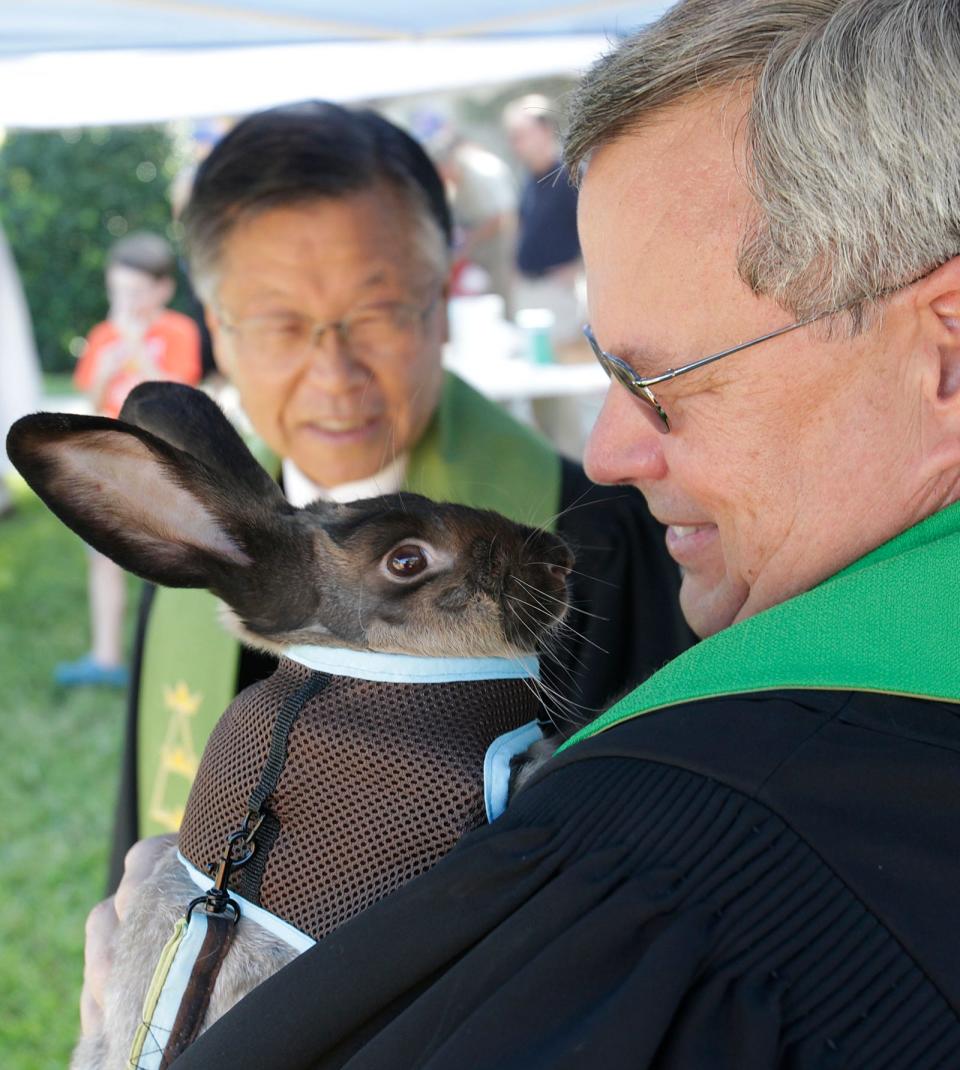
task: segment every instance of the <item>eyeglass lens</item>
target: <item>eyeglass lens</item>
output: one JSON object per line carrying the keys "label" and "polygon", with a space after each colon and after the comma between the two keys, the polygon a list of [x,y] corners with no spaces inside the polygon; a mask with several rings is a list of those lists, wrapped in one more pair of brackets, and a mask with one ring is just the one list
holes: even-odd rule
{"label": "eyeglass lens", "polygon": [[659,433],[666,433],[670,430],[668,417],[649,388],[638,385],[632,371],[627,365],[612,357],[602,350],[590,331],[584,330],[596,358],[608,376],[622,385],[635,397],[642,402],[642,409]]}

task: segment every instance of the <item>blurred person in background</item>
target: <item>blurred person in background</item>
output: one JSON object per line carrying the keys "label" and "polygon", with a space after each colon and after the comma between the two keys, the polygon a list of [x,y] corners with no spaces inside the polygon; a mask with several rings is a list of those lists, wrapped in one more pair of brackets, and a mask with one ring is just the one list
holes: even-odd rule
{"label": "blurred person in background", "polygon": [[556,108],[546,96],[531,94],[510,102],[503,111],[503,123],[512,151],[528,174],[520,195],[516,257],[515,303],[517,308],[540,308],[549,310],[553,317],[551,333],[554,348],[561,357],[570,352],[589,360],[589,352],[583,344],[581,330],[585,315],[581,291],[582,262],[577,231],[577,191],[562,163]]}
{"label": "blurred person in background", "polygon": [[[510,168],[499,156],[460,134],[451,122],[431,111],[414,116],[414,130],[425,144],[444,182],[455,227],[455,257],[454,294],[495,293],[504,298],[504,314],[510,318],[513,313],[513,259],[516,237],[517,211],[517,190]],[[471,267],[479,267],[484,277],[476,281],[470,274]]]}
{"label": "blurred person in background", "polygon": [[[548,334],[552,358],[562,363],[590,361],[591,355],[580,330],[586,317],[583,269],[577,227],[577,190],[562,162],[556,105],[545,96],[533,93],[510,102],[503,111],[503,125],[513,152],[528,174],[521,193],[515,263],[514,294],[518,323]],[[579,460],[599,408],[599,398],[566,396],[533,399],[531,406],[537,424],[564,454]],[[522,310],[543,310],[528,314]]]}
{"label": "blurred person in background", "polygon": [[[136,232],[116,242],[107,258],[106,286],[109,303],[108,319],[92,328],[74,374],[75,385],[88,396],[96,413],[115,419],[128,393],[141,381],[163,379],[195,385],[201,378],[199,333],[192,319],[166,307],[174,296],[176,264],[173,251],[164,238],[150,232]],[[123,656],[123,625],[126,602],[126,578],[124,572],[108,558],[89,550],[89,597],[92,646],[88,653],[76,661],[61,663],[55,667],[55,681],[63,687],[98,685],[124,687],[129,675]]]}
{"label": "blurred person in background", "polygon": [[[0,442],[4,441],[8,429],[17,418],[38,408],[41,391],[41,379],[29,313],[16,265],[4,234],[0,229]],[[0,450],[0,518],[11,512],[13,505],[5,477],[13,470],[4,450]]]}

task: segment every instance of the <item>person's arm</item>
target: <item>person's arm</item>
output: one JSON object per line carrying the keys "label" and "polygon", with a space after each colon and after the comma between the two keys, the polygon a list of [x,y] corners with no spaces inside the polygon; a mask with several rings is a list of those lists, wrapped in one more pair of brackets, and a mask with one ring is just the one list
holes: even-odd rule
{"label": "person's arm", "polygon": [[157,378],[157,362],[152,355],[142,326],[133,320],[112,320],[97,326],[90,334],[87,346],[75,370],[74,381],[78,388],[87,394],[96,410],[101,411],[113,383],[122,372],[133,380]]}
{"label": "person's arm", "polygon": [[175,836],[167,835],[139,841],[126,853],[123,876],[115,894],[96,905],[89,914],[86,923],[84,973],[80,1002],[81,1033],[85,1036],[95,1035],[102,1027],[106,986],[112,964],[114,943],[117,928],[123,920],[138,889],[151,873],[159,857],[164,853]]}
{"label": "person's arm", "polygon": [[122,347],[118,347],[118,341],[111,326],[107,321],[94,327],[89,334],[83,351],[77,363],[73,376],[74,385],[89,398],[95,410],[99,412],[109,380],[116,374],[122,354]]}
{"label": "person's arm", "polygon": [[196,324],[188,317],[174,313],[167,313],[162,325],[163,349],[157,364],[155,378],[170,380],[195,386],[202,377],[201,347],[199,330]]}

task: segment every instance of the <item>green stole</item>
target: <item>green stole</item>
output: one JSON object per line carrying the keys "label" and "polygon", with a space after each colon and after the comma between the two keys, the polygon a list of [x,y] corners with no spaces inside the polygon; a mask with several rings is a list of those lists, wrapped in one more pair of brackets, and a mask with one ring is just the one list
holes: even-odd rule
{"label": "green stole", "polygon": [[960,703],[960,501],[895,537],[811,590],[719,632],[674,659],[567,742],[562,750],[624,721],[664,708],[706,698],[779,689],[857,690]]}
{"label": "green stole", "polygon": [[[204,590],[158,588],[147,621],[142,654],[136,739],[139,830],[141,836],[177,830],[203,746],[218,718],[234,697],[240,654],[240,644],[218,624],[218,601]],[[553,530],[560,505],[561,465],[559,457],[545,441],[453,375],[446,373],[437,413],[409,456],[403,489],[434,498],[498,511],[517,521]],[[261,462],[276,474],[279,461],[251,443]]]}

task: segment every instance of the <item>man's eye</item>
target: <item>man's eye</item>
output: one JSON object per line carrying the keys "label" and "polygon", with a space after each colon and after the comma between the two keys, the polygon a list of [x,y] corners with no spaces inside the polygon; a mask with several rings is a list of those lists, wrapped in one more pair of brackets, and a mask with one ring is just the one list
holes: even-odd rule
{"label": "man's eye", "polygon": [[306,329],[305,324],[301,321],[294,319],[287,320],[276,320],[264,321],[259,328],[266,333],[279,336],[296,337],[302,336]]}
{"label": "man's eye", "polygon": [[377,311],[351,317],[348,322],[349,334],[362,334],[368,331],[375,331],[391,324],[391,317],[383,312]]}
{"label": "man's eye", "polygon": [[405,306],[390,306],[359,314],[351,318],[348,323],[348,333],[351,343],[359,347],[375,347],[381,344],[385,345],[394,344],[404,338],[412,325],[412,321]]}

